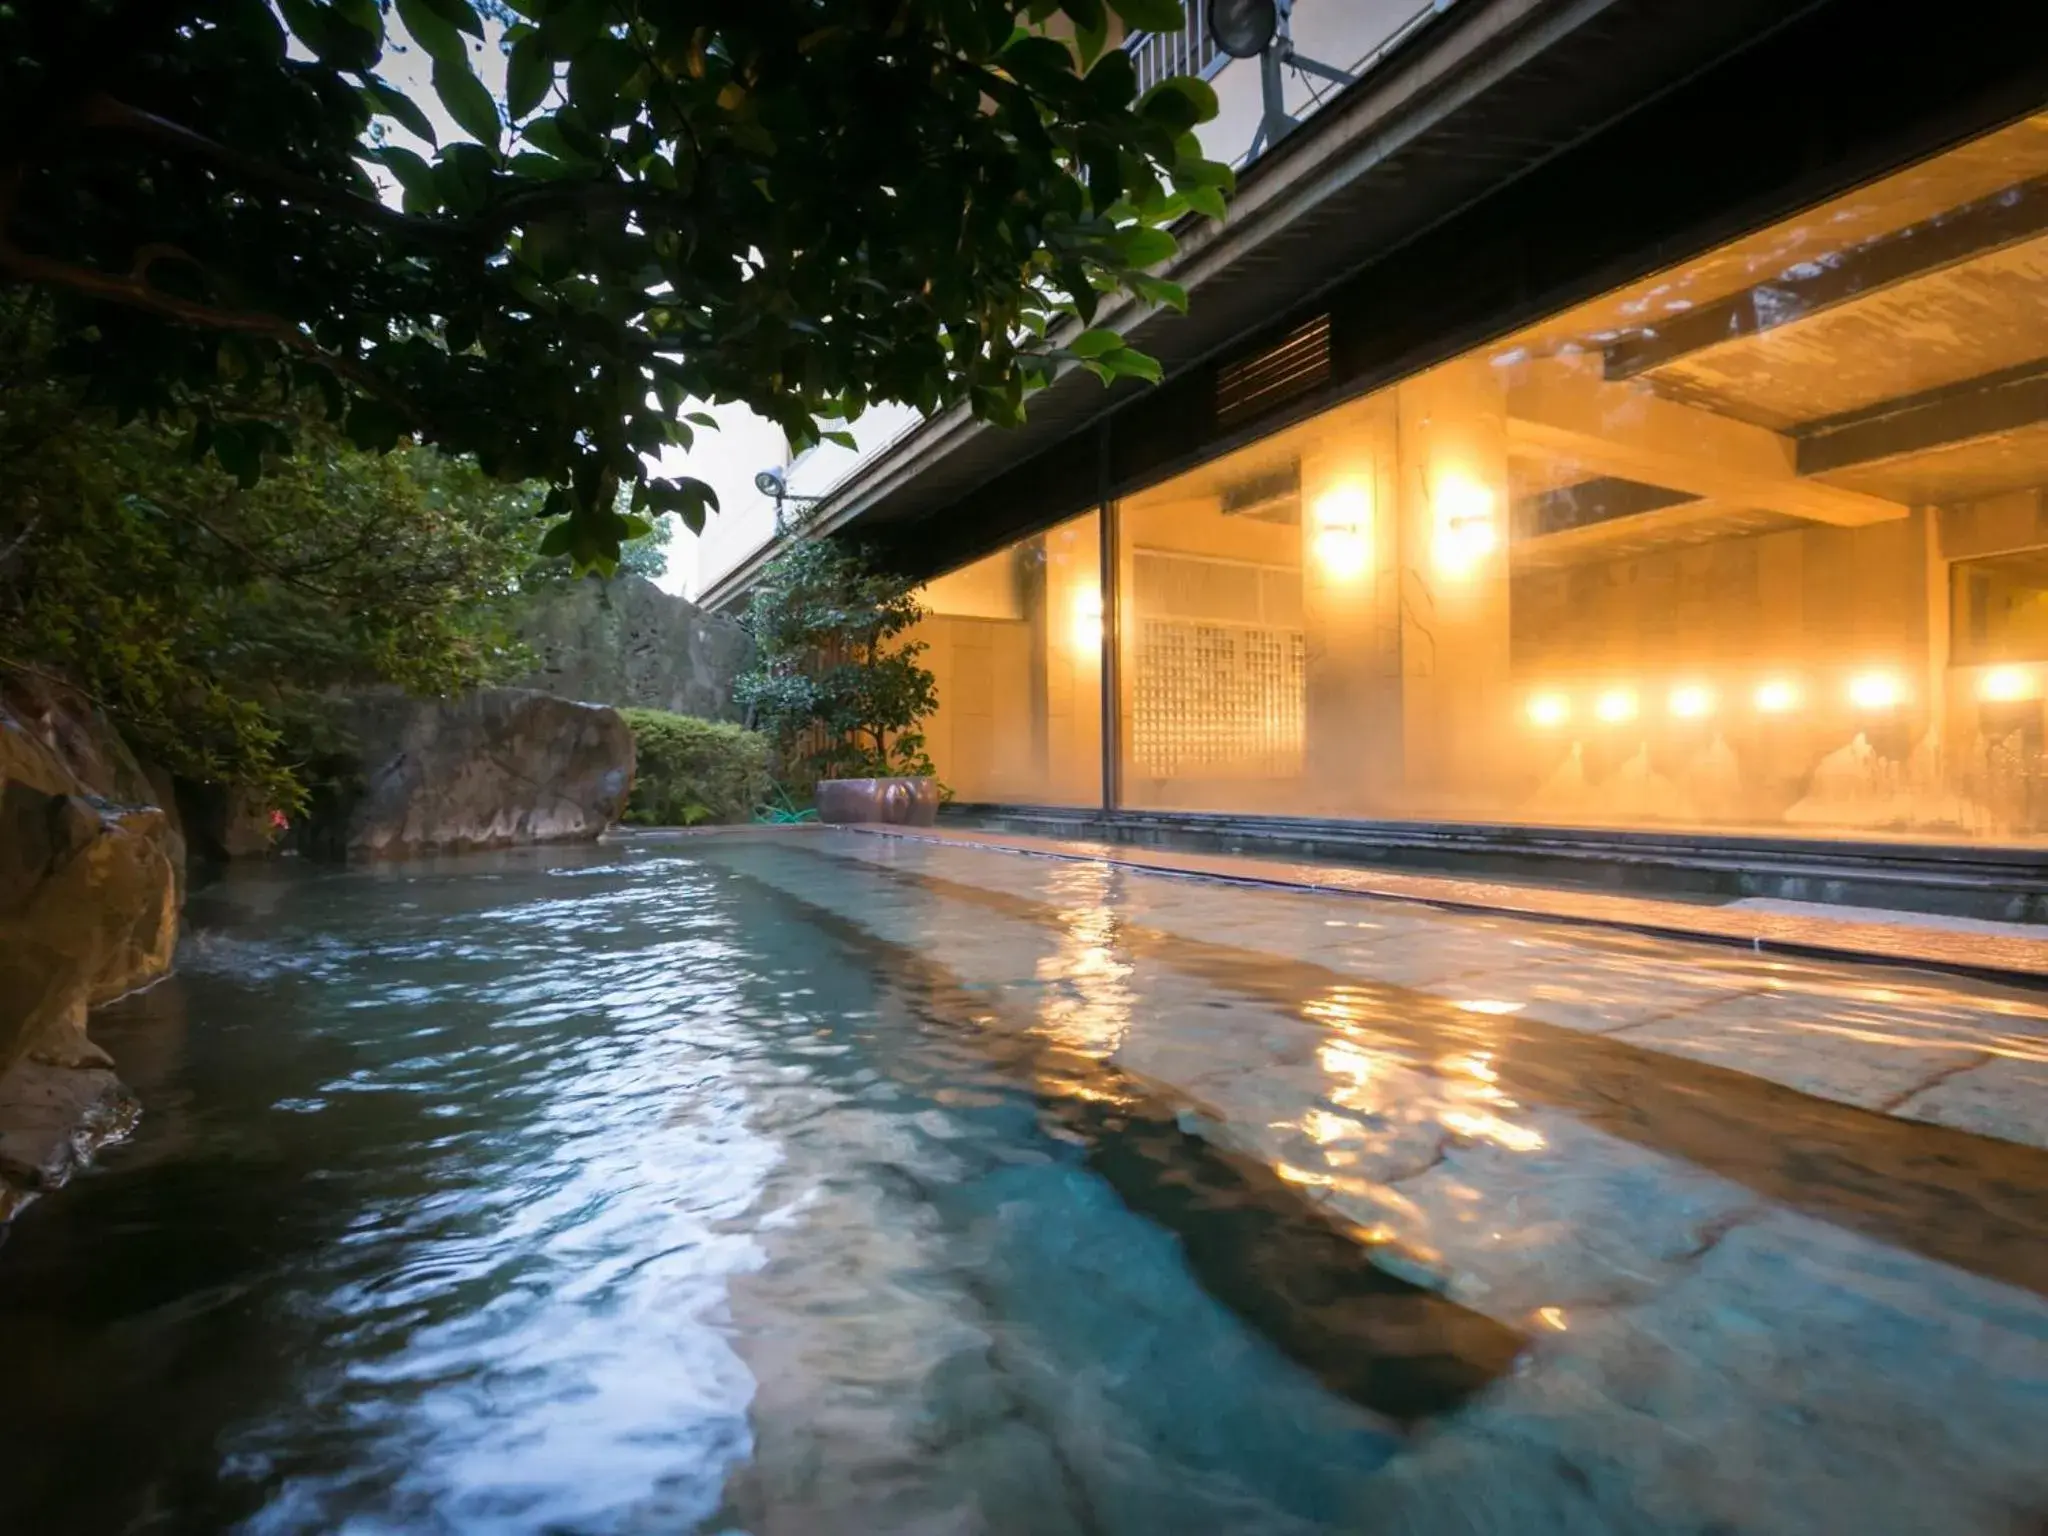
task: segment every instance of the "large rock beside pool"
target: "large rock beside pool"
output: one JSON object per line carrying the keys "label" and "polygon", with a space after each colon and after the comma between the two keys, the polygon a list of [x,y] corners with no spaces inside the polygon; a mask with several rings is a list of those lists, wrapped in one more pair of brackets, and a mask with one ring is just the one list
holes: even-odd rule
{"label": "large rock beside pool", "polygon": [[153,981],[169,969],[176,938],[183,851],[172,820],[155,803],[150,782],[115,732],[85,704],[54,688],[11,680],[0,691],[0,1223],[31,1194],[59,1183],[91,1146],[126,1129],[134,1109],[85,1031],[89,1008]]}
{"label": "large rock beside pool", "polygon": [[0,1074],[28,1055],[72,1066],[102,1059],[85,1038],[86,1009],[154,980],[168,970],[175,942],[182,851],[169,817],[152,802],[149,781],[114,732],[84,707],[53,691],[16,687],[0,695]]}
{"label": "large rock beside pool", "polygon": [[526,689],[482,689],[452,699],[421,699],[382,690],[336,700],[336,723],[354,743],[353,760],[338,776],[346,786],[321,795],[301,843],[312,852],[337,857],[386,857],[594,839],[622,816],[632,783],[635,745],[629,728],[615,708],[568,701]]}

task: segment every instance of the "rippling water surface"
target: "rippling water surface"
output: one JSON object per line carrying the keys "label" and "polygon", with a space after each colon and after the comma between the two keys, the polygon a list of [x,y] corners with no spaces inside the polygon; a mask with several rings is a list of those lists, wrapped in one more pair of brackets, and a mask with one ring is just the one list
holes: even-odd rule
{"label": "rippling water surface", "polygon": [[[1451,1361],[1352,1380],[1315,1326],[1333,1297],[1275,1301],[1244,1263],[1298,1251],[1314,1276],[1320,1235],[1174,1130],[1171,1110],[1121,1105],[1051,1046],[978,1029],[971,987],[951,993],[728,860],[657,850],[514,855],[387,871],[254,871],[196,893],[178,975],[95,1024],[147,1106],[142,1132],[60,1196],[31,1208],[0,1251],[0,1531],[196,1531],[1304,1531],[1338,1528],[1409,1422],[1509,1365],[1516,1342],[1477,1330]],[[1085,985],[1047,1004],[1056,1021],[1090,1005]]]}
{"label": "rippling water surface", "polygon": [[146,1109],[139,1136],[18,1220],[0,1248],[0,1533],[748,1533],[752,1536],[1597,1536],[2048,1532],[2048,1156],[2040,1109],[2048,1004],[2037,991],[1332,896],[1268,891],[814,828],[340,871],[277,864],[195,892],[177,976],[94,1019]]}

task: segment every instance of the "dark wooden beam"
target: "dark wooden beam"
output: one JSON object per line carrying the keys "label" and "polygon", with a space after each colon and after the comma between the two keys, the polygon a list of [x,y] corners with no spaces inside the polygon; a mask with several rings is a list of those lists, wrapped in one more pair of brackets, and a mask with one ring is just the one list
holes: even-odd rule
{"label": "dark wooden beam", "polygon": [[1801,322],[1895,286],[2048,233],[2048,178],[2043,176],[1850,248],[1833,262],[1807,262],[1781,276],[1658,323],[1652,331],[1618,340],[1604,350],[1605,376],[1611,380],[1627,380],[1713,346]]}
{"label": "dark wooden beam", "polygon": [[2048,419],[2048,359],[2038,359],[2017,367],[1806,424],[1794,430],[1798,472],[1811,475],[1996,435]]}

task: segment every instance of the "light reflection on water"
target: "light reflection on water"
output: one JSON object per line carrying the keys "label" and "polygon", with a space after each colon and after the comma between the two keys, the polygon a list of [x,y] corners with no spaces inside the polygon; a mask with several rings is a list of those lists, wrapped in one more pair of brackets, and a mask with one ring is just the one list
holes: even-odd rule
{"label": "light reflection on water", "polygon": [[1719,1044],[1837,1022],[1836,1050],[1872,1037],[2039,1048],[2028,1000],[1642,940],[1136,877],[1122,871],[820,833],[351,872],[255,871],[198,895],[180,977],[96,1022],[148,1109],[141,1137],[22,1222],[0,1256],[0,1531],[1014,1533],[1444,1531],[2009,1530],[2048,1505],[2038,1452],[2048,1366],[2042,1152],[1859,1110],[1601,1033],[1678,1027]]}
{"label": "light reflection on water", "polygon": [[[953,1021],[918,1020],[891,986],[733,874],[685,859],[588,853],[347,874],[264,871],[197,894],[179,977],[109,1013],[97,1027],[147,1106],[142,1134],[60,1197],[33,1208],[0,1254],[2,1531],[1044,1530],[1333,1530],[1397,1441],[1391,1422],[1332,1393],[1202,1289],[1176,1237],[1135,1214],[1085,1158],[1088,1136],[1047,1126],[1030,1084],[991,1067]],[[1114,1050],[1133,1003],[1099,903],[1078,886],[1039,969],[1045,1041],[1083,1061]]]}

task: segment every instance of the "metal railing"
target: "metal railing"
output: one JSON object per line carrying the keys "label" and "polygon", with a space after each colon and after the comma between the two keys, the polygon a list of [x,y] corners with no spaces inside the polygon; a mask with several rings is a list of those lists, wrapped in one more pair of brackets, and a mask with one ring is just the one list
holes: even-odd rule
{"label": "metal railing", "polygon": [[1136,33],[1127,38],[1122,46],[1132,57],[1141,94],[1165,79],[1181,75],[1192,75],[1207,79],[1232,61],[1216,45],[1208,29],[1209,0],[1186,0],[1187,23],[1178,31],[1162,33]]}

